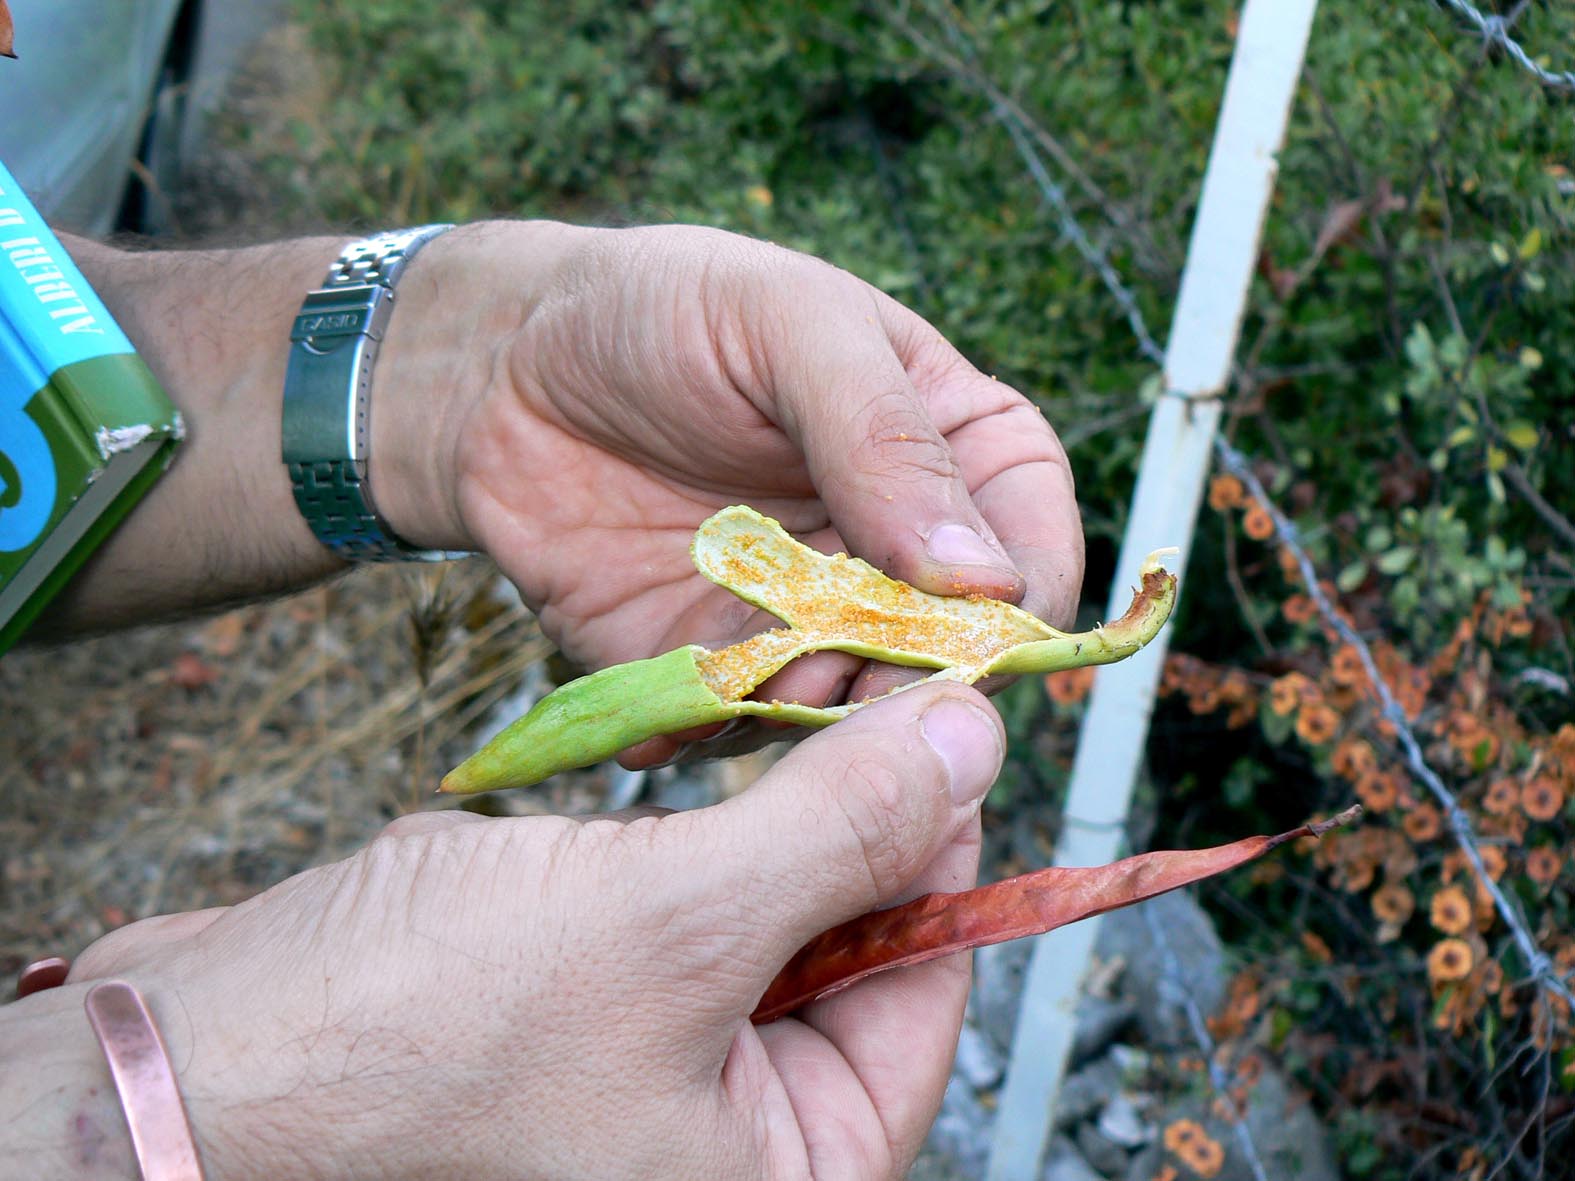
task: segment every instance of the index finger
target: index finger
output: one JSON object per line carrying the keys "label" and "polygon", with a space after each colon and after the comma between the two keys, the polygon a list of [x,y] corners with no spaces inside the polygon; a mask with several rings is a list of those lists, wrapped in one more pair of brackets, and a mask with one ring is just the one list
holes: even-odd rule
{"label": "index finger", "polygon": [[1038,408],[1017,390],[980,372],[923,319],[896,301],[881,297],[882,318],[897,355],[951,453],[971,499],[1024,578],[1026,586],[1020,606],[1058,627],[1070,627],[1075,615],[1084,572],[1083,534],[1069,459],[1055,431]]}

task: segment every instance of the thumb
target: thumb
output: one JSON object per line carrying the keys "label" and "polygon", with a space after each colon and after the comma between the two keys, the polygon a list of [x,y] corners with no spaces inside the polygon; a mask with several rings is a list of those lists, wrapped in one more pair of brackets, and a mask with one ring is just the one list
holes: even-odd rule
{"label": "thumb", "polygon": [[999,717],[979,693],[960,685],[927,685],[893,695],[808,738],[746,792],[722,805],[689,815],[700,831],[687,837],[715,854],[710,859],[712,930],[729,932],[736,945],[725,950],[740,960],[774,970],[811,937],[843,921],[892,901],[915,879],[973,815],[1001,767],[1005,736]]}

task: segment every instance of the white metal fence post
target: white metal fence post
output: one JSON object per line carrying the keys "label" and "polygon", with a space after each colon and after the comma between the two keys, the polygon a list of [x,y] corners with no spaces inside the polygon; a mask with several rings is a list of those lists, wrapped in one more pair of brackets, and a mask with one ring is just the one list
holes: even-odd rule
{"label": "white metal fence post", "polygon": [[[1228,376],[1286,127],[1317,0],[1246,0],[1168,340],[1163,394],[1152,415],[1106,618],[1118,617],[1145,554],[1164,545],[1180,546],[1175,572],[1184,573],[1220,410],[1219,396]],[[1071,1048],[1077,999],[1098,928],[1097,918],[1040,936],[1033,947],[993,1135],[988,1181],[1034,1181],[1049,1137],[1056,1097]],[[1055,864],[1100,865],[1117,858],[1167,645],[1168,630],[1139,655],[1099,669],[1084,720]]]}

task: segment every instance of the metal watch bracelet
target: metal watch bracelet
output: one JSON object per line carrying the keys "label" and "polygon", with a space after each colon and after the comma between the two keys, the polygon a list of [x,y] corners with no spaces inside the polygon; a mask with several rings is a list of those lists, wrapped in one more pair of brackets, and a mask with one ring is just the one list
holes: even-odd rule
{"label": "metal watch bracelet", "polygon": [[283,398],[282,457],[289,472],[297,506],[319,540],[347,561],[437,561],[466,556],[463,552],[422,550],[398,538],[377,509],[370,482],[371,382],[373,369],[395,302],[395,286],[404,268],[424,245],[453,226],[444,223],[384,233],[350,244],[330,269],[321,287],[309,293],[294,322]]}

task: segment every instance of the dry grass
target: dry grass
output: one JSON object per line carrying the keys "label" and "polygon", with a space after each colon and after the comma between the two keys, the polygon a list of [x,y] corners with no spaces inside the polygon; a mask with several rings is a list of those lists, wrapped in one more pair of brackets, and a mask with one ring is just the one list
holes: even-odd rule
{"label": "dry grass", "polygon": [[[147,915],[239,900],[309,865],[348,854],[394,815],[416,808],[457,806],[430,794],[439,776],[475,745],[477,722],[498,723],[521,708],[516,699],[491,718],[550,649],[529,615],[484,559],[433,569],[367,568],[327,587],[206,620],[103,637],[56,649],[20,649],[0,661],[0,972],[10,973],[38,954],[73,953],[108,929]],[[490,811],[593,811],[605,791],[601,775],[562,776],[541,791],[487,800]]]}

